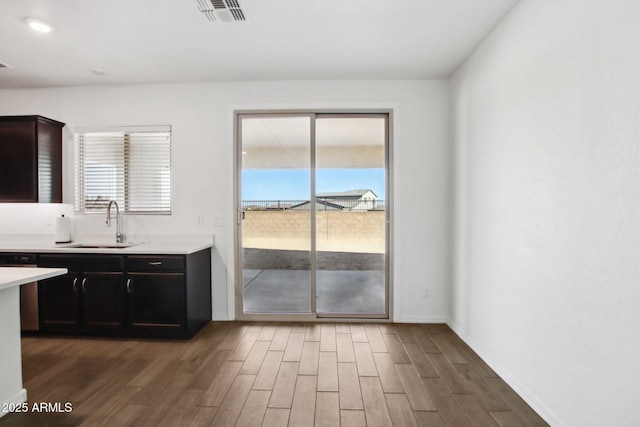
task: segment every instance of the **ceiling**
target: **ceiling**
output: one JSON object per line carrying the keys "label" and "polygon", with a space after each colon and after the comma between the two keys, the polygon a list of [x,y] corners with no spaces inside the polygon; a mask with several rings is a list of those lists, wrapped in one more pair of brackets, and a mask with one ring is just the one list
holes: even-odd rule
{"label": "ceiling", "polygon": [[[381,117],[318,117],[315,123],[315,159],[317,168],[385,168],[386,119]],[[293,117],[246,117],[242,119],[241,134],[243,169],[310,168],[312,123],[309,117],[299,116]]]}
{"label": "ceiling", "polygon": [[[248,20],[244,22],[210,23],[199,11],[194,0],[120,0],[98,1],[76,0],[1,0],[0,5],[0,62],[10,67],[0,69],[0,89],[115,84],[269,80],[418,79],[447,77],[472,51],[518,0],[323,0],[238,0]],[[48,34],[34,32],[24,22],[25,17],[41,19],[51,24],[56,30]],[[105,70],[107,75],[96,75],[90,71],[95,67]]]}
{"label": "ceiling", "polygon": [[[309,117],[250,117],[242,119],[242,142],[244,148],[279,148],[302,147],[308,149],[311,139],[310,135],[311,123]],[[384,117],[376,118],[365,118],[334,117],[330,118],[317,118],[316,123],[316,146],[360,147],[365,146],[375,146],[384,147],[386,134]]]}

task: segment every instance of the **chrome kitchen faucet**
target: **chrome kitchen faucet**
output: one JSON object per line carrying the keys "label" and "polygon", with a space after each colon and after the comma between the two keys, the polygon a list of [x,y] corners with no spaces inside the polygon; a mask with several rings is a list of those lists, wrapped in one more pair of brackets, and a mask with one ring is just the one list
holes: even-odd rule
{"label": "chrome kitchen faucet", "polygon": [[122,232],[120,222],[120,217],[119,206],[115,200],[110,200],[108,205],[107,212],[107,216],[106,223],[109,228],[111,225],[111,209],[112,205],[115,205],[116,211],[116,217],[115,215],[116,223],[116,243],[124,243],[126,236]]}

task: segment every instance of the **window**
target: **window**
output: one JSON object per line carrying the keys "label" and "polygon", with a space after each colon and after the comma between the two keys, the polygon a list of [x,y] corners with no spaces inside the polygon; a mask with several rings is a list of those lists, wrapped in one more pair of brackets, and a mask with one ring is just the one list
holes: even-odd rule
{"label": "window", "polygon": [[171,214],[170,172],[171,154],[171,126],[155,126],[153,127],[131,127],[103,130],[84,130],[76,133],[76,194],[75,207],[76,213],[85,213],[104,212],[110,200],[116,200],[124,213],[139,214]]}

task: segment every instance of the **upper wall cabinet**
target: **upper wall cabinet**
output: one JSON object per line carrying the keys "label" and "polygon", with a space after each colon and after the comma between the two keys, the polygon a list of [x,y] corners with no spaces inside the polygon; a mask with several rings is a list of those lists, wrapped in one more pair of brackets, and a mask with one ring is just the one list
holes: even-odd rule
{"label": "upper wall cabinet", "polygon": [[0,118],[0,202],[23,202],[62,203],[62,130],[64,123],[39,116],[5,116]]}

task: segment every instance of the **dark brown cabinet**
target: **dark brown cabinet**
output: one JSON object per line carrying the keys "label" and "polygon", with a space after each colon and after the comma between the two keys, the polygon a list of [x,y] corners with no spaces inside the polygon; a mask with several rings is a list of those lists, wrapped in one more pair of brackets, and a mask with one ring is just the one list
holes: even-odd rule
{"label": "dark brown cabinet", "polygon": [[71,272],[64,275],[45,280],[39,282],[39,300],[41,330],[56,333],[76,333],[80,331],[79,318],[79,298],[77,290],[77,284],[80,278],[79,274]]}
{"label": "dark brown cabinet", "polygon": [[167,338],[188,338],[192,336],[211,320],[211,249],[206,249],[187,255],[138,255],[40,254],[38,265],[42,267],[63,267],[69,270],[68,274],[39,282],[40,325],[42,333],[101,335]]}
{"label": "dark brown cabinet", "polygon": [[152,328],[173,329],[177,330],[185,326],[185,309],[184,274],[178,273],[165,273],[161,274],[147,273],[128,273],[127,279],[130,296],[129,319],[132,328],[144,330]]}
{"label": "dark brown cabinet", "polygon": [[62,203],[62,133],[63,123],[40,116],[1,116],[0,121],[0,202],[29,202]]}
{"label": "dark brown cabinet", "polygon": [[128,315],[128,324],[132,335],[141,336],[170,337],[191,337],[211,319],[211,251],[208,249],[187,255],[128,255],[126,261],[126,286],[129,304]]}
{"label": "dark brown cabinet", "polygon": [[63,267],[69,270],[67,274],[39,282],[39,299],[41,330],[50,333],[80,333],[117,334],[118,329],[124,327],[125,316],[124,285],[122,269],[124,258],[119,256],[65,255],[40,255],[39,265],[43,267]]}
{"label": "dark brown cabinet", "polygon": [[85,272],[83,275],[80,287],[81,293],[81,311],[82,315],[81,322],[82,327],[87,330],[109,330],[115,328],[120,328],[124,326],[124,312],[123,277],[122,273],[114,272]]}

